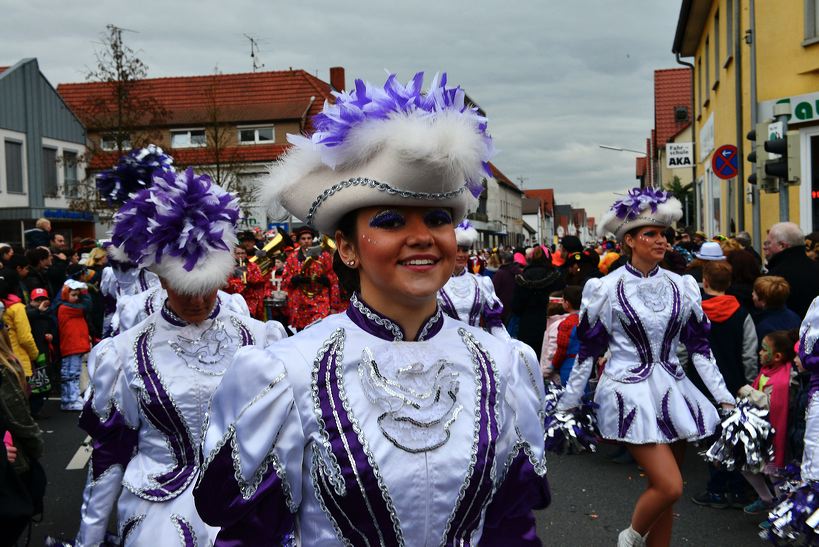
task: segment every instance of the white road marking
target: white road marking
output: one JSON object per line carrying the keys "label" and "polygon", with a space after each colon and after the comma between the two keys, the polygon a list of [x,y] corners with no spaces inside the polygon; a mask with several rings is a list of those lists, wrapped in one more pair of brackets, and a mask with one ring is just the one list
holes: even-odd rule
{"label": "white road marking", "polygon": [[79,470],[84,469],[90,458],[92,453],[91,441],[91,437],[87,436],[78,449],[66,467],[65,470]]}

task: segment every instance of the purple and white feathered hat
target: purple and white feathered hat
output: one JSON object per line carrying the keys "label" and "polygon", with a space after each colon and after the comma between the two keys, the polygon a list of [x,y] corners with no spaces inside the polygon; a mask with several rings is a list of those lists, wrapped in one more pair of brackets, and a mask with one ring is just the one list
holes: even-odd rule
{"label": "purple and white feathered hat", "polygon": [[436,75],[427,91],[422,92],[423,74],[419,72],[405,87],[391,74],[381,88],[356,79],[354,89],[348,92],[334,92],[335,104],[325,103],[323,111],[312,119],[316,130],[310,137],[287,135],[293,146],[283,159],[274,166],[263,190],[264,200],[271,205],[278,202],[295,216],[322,232],[333,234],[342,215],[362,207],[388,205],[408,206],[440,206],[452,208],[456,222],[464,217],[468,207],[482,192],[482,179],[491,175],[488,163],[493,154],[492,140],[487,131],[487,121],[475,107],[467,105],[464,91],[459,87],[447,87],[445,73],[440,79]]}
{"label": "purple and white feathered hat", "polygon": [[475,243],[477,242],[479,235],[477,231],[474,227],[468,220],[464,219],[455,228],[456,242],[458,247],[472,248]]}
{"label": "purple and white feathered hat", "polygon": [[97,188],[100,194],[110,205],[124,203],[137,192],[150,186],[154,176],[167,172],[174,172],[173,158],[165,153],[161,148],[153,144],[150,144],[144,148],[136,149],[120,157],[117,164],[113,167],[97,174],[95,179]]}
{"label": "purple and white feathered hat", "polygon": [[109,251],[120,261],[128,260],[155,273],[165,280],[175,291],[187,294],[200,294],[222,287],[234,266],[233,249],[237,242],[235,231],[239,215],[238,199],[217,185],[206,175],[197,176],[190,168],[182,173],[165,172],[154,177],[152,186],[136,193],[115,215],[112,236],[113,249]]}
{"label": "purple and white feathered hat", "polygon": [[682,207],[680,202],[668,192],[658,189],[648,187],[629,190],[626,196],[617,200],[603,217],[600,224],[600,234],[613,233],[618,240],[622,240],[626,233],[635,228],[646,226],[655,226],[668,227],[682,217]]}

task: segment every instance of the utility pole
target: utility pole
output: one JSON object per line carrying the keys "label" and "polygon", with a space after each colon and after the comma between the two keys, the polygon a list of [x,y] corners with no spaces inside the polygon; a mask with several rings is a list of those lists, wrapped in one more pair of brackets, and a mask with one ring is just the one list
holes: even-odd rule
{"label": "utility pole", "polygon": [[259,59],[259,52],[258,43],[255,37],[246,34],[243,35],[249,40],[250,44],[252,67],[253,72],[257,72],[257,71],[265,66],[263,62],[262,64]]}

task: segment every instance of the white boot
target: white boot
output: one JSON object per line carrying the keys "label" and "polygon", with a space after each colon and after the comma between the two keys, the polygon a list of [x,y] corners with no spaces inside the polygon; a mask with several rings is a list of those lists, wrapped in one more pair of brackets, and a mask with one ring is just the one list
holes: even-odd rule
{"label": "white boot", "polygon": [[622,530],[618,536],[618,540],[617,547],[645,547],[645,538],[636,531],[630,526],[626,529]]}

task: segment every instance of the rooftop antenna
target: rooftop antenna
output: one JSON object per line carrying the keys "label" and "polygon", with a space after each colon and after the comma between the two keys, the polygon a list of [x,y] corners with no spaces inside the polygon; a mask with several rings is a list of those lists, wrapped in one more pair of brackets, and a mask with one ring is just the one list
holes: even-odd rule
{"label": "rooftop antenna", "polygon": [[258,43],[255,37],[245,34],[243,35],[249,40],[251,49],[251,56],[253,73],[266,66],[259,61],[259,52]]}

